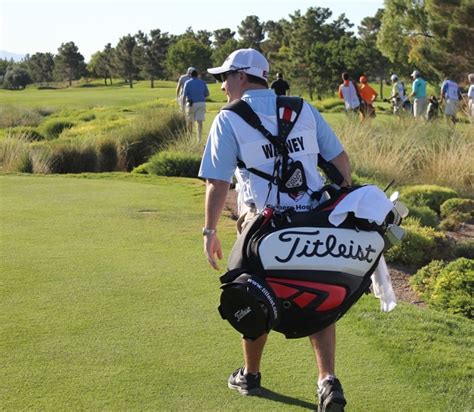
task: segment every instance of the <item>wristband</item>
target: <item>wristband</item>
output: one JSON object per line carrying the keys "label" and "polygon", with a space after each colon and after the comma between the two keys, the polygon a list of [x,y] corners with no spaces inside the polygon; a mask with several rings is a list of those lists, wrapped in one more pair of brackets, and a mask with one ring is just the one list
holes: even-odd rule
{"label": "wristband", "polygon": [[216,229],[203,228],[202,230],[202,234],[203,236],[214,235],[216,233]]}

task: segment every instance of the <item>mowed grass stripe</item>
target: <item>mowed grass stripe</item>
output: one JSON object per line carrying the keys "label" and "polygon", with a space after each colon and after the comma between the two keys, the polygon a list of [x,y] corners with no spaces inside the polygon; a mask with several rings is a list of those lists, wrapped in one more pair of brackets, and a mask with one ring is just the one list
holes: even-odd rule
{"label": "mowed grass stripe", "polygon": [[[218,274],[210,269],[202,255],[201,229],[204,185],[197,180],[117,175],[91,178],[48,176],[0,176],[1,240],[0,257],[1,341],[0,405],[7,409],[201,410],[206,411],[235,410],[298,410],[310,408],[314,403],[315,372],[313,355],[306,339],[287,341],[279,334],[271,334],[263,365],[264,386],[271,390],[270,399],[246,399],[228,390],[226,384],[227,375],[242,362],[238,334],[218,316]],[[434,377],[433,389],[415,381],[416,374],[408,366],[412,356],[418,357],[416,365],[426,363],[435,355],[416,344],[404,355],[392,356],[389,345],[380,344],[381,331],[391,323],[390,315],[378,316],[378,301],[368,296],[342,320],[338,332],[338,370],[350,402],[349,411],[445,410],[455,399],[452,392],[448,398],[438,391],[440,377]],[[232,221],[224,219],[219,227],[225,250],[229,251],[235,235]],[[420,316],[415,309],[402,307],[399,316],[409,322]],[[459,354],[458,341],[450,353]],[[408,339],[402,330],[400,341]],[[387,343],[397,338],[388,336]]]}

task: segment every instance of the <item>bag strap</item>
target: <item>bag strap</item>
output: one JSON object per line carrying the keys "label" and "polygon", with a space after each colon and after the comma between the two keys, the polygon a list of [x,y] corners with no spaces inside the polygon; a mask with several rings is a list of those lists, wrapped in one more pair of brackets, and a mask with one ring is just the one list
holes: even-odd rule
{"label": "bag strap", "polygon": [[[277,150],[288,153],[285,143],[287,138],[299,117],[303,106],[303,99],[298,97],[288,96],[277,96],[277,108],[278,128],[279,136],[273,136],[263,125],[259,117],[253,110],[248,103],[239,99],[232,102],[223,107],[222,110],[228,110],[237,114],[252,127],[259,131],[274,145]],[[342,175],[336,167],[325,159],[318,153],[318,165],[332,182],[339,185],[343,183],[344,179]],[[242,160],[238,159],[237,164],[239,168],[243,168],[256,175],[272,183],[276,183],[276,177],[253,168],[247,168],[245,164]]]}
{"label": "bag strap", "polygon": [[223,107],[222,110],[228,110],[233,112],[240,116],[244,120],[252,127],[259,131],[262,135],[274,145],[277,150],[279,154],[288,150],[285,145],[286,139],[281,139],[277,136],[272,135],[263,125],[260,119],[247,102],[239,99],[232,102]]}

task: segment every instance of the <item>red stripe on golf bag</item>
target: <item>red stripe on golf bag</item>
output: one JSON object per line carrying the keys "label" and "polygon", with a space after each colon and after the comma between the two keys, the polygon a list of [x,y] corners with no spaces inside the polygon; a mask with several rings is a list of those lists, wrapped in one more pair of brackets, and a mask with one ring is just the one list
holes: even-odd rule
{"label": "red stripe on golf bag", "polygon": [[[279,298],[286,299],[291,299],[299,308],[304,308],[310,305],[315,307],[315,311],[320,312],[330,310],[338,307],[343,303],[347,293],[346,288],[336,285],[328,284],[324,284],[317,282],[293,280],[288,279],[272,278],[266,278],[268,284]],[[290,290],[294,290],[293,295],[289,295]]]}

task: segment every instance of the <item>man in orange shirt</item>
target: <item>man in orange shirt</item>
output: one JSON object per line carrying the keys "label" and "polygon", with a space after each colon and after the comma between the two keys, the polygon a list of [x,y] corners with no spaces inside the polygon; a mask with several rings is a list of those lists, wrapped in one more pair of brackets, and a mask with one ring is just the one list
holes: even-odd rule
{"label": "man in orange shirt", "polygon": [[363,118],[370,117],[375,117],[375,109],[373,103],[377,97],[378,94],[376,92],[369,84],[366,76],[362,75],[359,80],[360,84],[358,86],[359,96],[363,99],[366,104],[361,105],[361,111]]}

